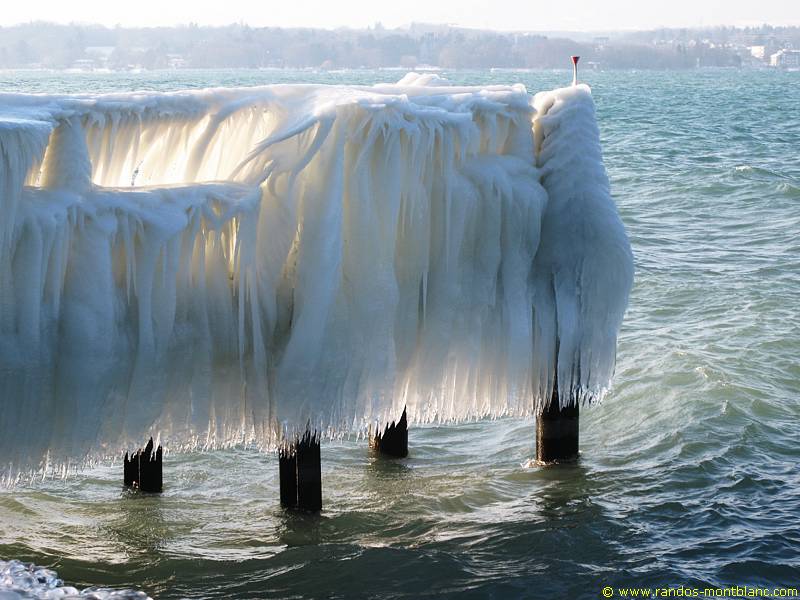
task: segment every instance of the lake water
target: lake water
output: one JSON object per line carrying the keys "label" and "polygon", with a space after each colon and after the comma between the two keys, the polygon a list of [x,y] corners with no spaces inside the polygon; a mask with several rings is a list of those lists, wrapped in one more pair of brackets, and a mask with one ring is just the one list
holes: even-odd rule
{"label": "lake water", "polygon": [[[680,72],[583,72],[582,79],[592,85],[612,189],[635,250],[636,281],[620,340],[614,389],[602,405],[581,411],[581,461],[575,466],[524,468],[534,451],[534,422],[511,420],[411,429],[409,459],[383,462],[371,457],[363,440],[325,442],[322,449],[324,511],[318,518],[286,514],[278,506],[277,458],[242,449],[165,457],[165,493],[158,497],[131,496],[121,489],[121,465],[96,467],[66,480],[49,480],[0,492],[0,559],[19,559],[54,568],[69,585],[140,589],[157,598],[428,598],[599,598],[602,587],[739,586],[800,587],[800,146],[800,72],[712,70]],[[182,71],[125,75],[0,72],[0,90],[60,92],[190,88],[292,82],[368,83],[399,80],[401,72]],[[452,81],[473,84],[523,82],[531,92],[566,85],[572,74],[565,72],[445,72]]]}

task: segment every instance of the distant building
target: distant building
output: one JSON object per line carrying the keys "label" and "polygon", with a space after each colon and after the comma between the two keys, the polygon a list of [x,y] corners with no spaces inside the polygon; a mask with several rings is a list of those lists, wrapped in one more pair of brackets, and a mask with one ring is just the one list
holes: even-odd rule
{"label": "distant building", "polygon": [[755,45],[748,48],[752,56],[760,60],[764,60],[766,55],[766,49],[764,45]]}
{"label": "distant building", "polygon": [[770,66],[784,68],[800,68],[800,51],[794,50],[782,49],[770,56]]}
{"label": "distant building", "polygon": [[94,59],[78,59],[73,62],[71,68],[72,70],[81,71],[93,71],[96,66]]}
{"label": "distant building", "polygon": [[179,54],[167,54],[167,63],[170,69],[179,69],[187,67],[187,62],[183,56]]}
{"label": "distant building", "polygon": [[115,46],[88,46],[84,48],[85,54],[92,59],[103,62],[107,62],[111,55],[115,51]]}

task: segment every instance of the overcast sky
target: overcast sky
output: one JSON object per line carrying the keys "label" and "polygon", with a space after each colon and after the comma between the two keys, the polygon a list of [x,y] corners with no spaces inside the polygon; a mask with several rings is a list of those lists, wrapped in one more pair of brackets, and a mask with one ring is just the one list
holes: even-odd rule
{"label": "overcast sky", "polygon": [[0,14],[0,25],[42,20],[64,23],[75,22],[130,26],[172,25],[193,22],[203,25],[219,25],[241,22],[254,26],[309,27],[335,28],[342,26],[361,28],[380,22],[386,27],[402,26],[411,22],[446,23],[469,27],[508,30],[559,31],[594,31],[713,25],[800,25],[800,0],[672,0],[668,1],[632,0],[377,0],[370,2],[347,0],[172,0],[138,0],[122,2],[118,0],[36,0],[32,2],[6,0]]}

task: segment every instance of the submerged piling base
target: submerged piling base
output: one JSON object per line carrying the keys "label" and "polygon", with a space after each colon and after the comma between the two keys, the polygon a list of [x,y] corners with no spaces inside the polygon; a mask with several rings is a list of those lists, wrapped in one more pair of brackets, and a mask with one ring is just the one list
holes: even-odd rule
{"label": "submerged piling base", "polygon": [[151,436],[144,450],[140,449],[130,457],[126,451],[124,458],[124,486],[150,493],[161,493],[163,489],[162,458],[164,452],[160,444],[155,452],[153,452],[154,442]]}
{"label": "submerged piling base", "polygon": [[322,509],[320,441],[316,431],[313,433],[307,429],[304,435],[293,442],[284,444],[279,450],[279,464],[280,498],[281,505],[290,509],[297,509],[310,512],[318,512]]}
{"label": "submerged piling base", "polygon": [[408,456],[408,432],[406,408],[404,408],[402,415],[399,421],[387,424],[382,434],[379,429],[375,435],[370,438],[370,447],[374,450],[383,455],[396,458],[402,458]]}
{"label": "submerged piling base", "polygon": [[560,408],[557,389],[555,389],[549,407],[537,418],[536,427],[536,460],[540,463],[574,462],[578,459],[579,445],[579,410],[577,402],[571,406]]}

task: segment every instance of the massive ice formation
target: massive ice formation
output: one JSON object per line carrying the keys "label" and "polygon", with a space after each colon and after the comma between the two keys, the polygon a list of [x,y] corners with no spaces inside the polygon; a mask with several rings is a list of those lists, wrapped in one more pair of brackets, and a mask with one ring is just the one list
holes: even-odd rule
{"label": "massive ice formation", "polygon": [[362,430],[372,422],[398,416],[406,403],[412,422],[533,414],[548,400],[557,367],[561,401],[600,399],[613,372],[616,340],[632,279],[632,259],[626,235],[609,194],[590,91],[584,85],[540,94],[532,101],[523,87],[461,88],[407,76],[401,84],[366,87],[288,85],[257,88],[90,96],[0,95],[0,457],[18,469],[109,454],[158,432],[172,444],[273,443],[281,431],[310,423],[336,431]]}

